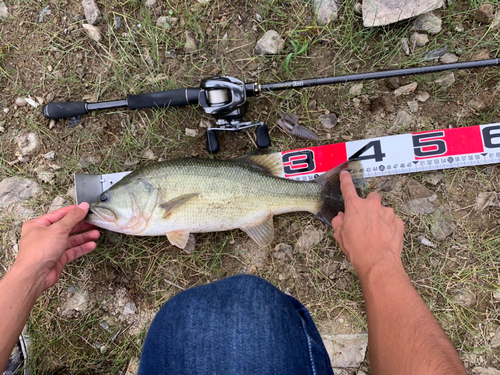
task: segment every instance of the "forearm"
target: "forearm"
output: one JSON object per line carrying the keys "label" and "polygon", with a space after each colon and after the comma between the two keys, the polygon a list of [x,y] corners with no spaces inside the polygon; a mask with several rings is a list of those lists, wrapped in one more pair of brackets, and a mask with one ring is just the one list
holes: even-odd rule
{"label": "forearm", "polygon": [[466,371],[450,341],[429,309],[413,287],[402,266],[386,266],[381,265],[360,276],[367,311],[369,338],[369,355],[372,374],[396,375],[403,374],[429,375],[460,374],[466,375]]}
{"label": "forearm", "polygon": [[34,274],[25,270],[20,267],[13,266],[0,281],[0,369],[5,368],[9,357],[29,316],[31,310],[43,288],[37,280]]}

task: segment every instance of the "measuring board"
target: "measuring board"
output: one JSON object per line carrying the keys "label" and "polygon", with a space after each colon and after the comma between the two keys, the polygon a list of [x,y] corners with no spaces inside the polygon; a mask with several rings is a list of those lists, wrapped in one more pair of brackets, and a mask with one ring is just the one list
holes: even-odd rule
{"label": "measuring board", "polygon": [[298,180],[310,180],[346,161],[360,161],[360,168],[350,170],[354,178],[367,178],[391,175],[488,164],[500,163],[500,123],[429,131],[383,137],[304,148],[281,152],[283,163],[283,177]]}
{"label": "measuring board", "polygon": [[[347,161],[360,161],[360,167],[350,171],[354,178],[368,178],[407,173],[421,172],[442,169],[500,163],[500,123],[445,129],[390,136],[304,148],[281,152],[283,167],[282,177],[298,180],[311,180],[323,173]],[[90,202],[130,172],[121,172],[110,174],[74,174],[77,204],[84,202]]]}

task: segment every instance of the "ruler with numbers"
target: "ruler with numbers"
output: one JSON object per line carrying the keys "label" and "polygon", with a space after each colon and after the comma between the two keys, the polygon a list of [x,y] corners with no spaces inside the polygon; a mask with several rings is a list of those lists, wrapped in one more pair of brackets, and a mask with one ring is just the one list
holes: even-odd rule
{"label": "ruler with numbers", "polygon": [[310,180],[346,161],[360,161],[360,167],[350,171],[355,178],[366,178],[443,169],[498,163],[500,162],[500,123],[491,124],[468,127],[444,129],[390,136],[311,147],[281,152],[284,172],[283,177],[299,180]]}
{"label": "ruler with numbers", "polygon": [[[311,180],[323,173],[347,161],[360,161],[359,168],[350,171],[354,178],[366,178],[460,167],[500,163],[500,123],[438,130],[390,136],[304,148],[281,152],[283,164],[283,177],[298,180]],[[90,202],[130,172],[97,175],[89,174],[75,174],[75,183],[77,203]]]}

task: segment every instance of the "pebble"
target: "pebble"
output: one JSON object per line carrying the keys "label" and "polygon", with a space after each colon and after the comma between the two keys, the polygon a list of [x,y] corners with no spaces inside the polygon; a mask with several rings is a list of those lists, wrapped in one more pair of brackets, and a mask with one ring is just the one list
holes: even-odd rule
{"label": "pebble", "polygon": [[369,27],[386,25],[408,19],[442,7],[445,0],[412,0],[408,1],[388,0],[364,0],[362,5],[363,19],[363,23],[365,27]]}
{"label": "pebble", "polygon": [[21,97],[17,97],[14,104],[19,107],[25,106],[27,103],[26,98]]}
{"label": "pebble", "polygon": [[447,47],[443,47],[435,50],[429,51],[424,57],[424,61],[431,61],[440,59],[447,51],[448,48]]}
{"label": "pebble", "polygon": [[389,130],[390,133],[396,133],[400,131],[400,130],[404,130],[408,128],[414,121],[413,117],[407,112],[403,110],[399,110],[397,113],[392,125]]}
{"label": "pebble", "polygon": [[28,98],[25,99],[26,103],[30,105],[31,107],[35,108],[35,109],[39,107],[40,104],[34,100],[28,97]]}
{"label": "pebble", "polygon": [[426,33],[434,35],[439,33],[442,29],[442,20],[431,12],[420,15],[413,23],[412,29],[416,31],[426,32]]}
{"label": "pebble", "polygon": [[458,62],[459,58],[457,55],[450,53],[445,53],[444,55],[440,57],[440,61],[444,64],[454,63]]}
{"label": "pebble", "polygon": [[154,7],[156,5],[157,1],[158,0],[146,0],[145,3],[146,6],[149,7]]}
{"label": "pebble", "polygon": [[331,22],[337,20],[338,16],[339,8],[338,4],[336,0],[313,0],[313,5],[315,10],[316,16],[316,23],[321,26],[326,25]]}
{"label": "pebble", "polygon": [[338,119],[335,113],[330,113],[332,114],[324,115],[320,115],[319,118],[320,122],[325,129],[330,130],[334,128],[337,125]]}
{"label": "pebble", "polygon": [[20,134],[15,137],[15,142],[18,144],[20,156],[24,156],[32,154],[38,147],[40,143],[38,135],[34,132],[30,132],[25,134]]}
{"label": "pebble", "polygon": [[142,156],[147,159],[150,160],[154,160],[156,158],[154,152],[150,149],[149,148],[145,150],[144,151]]}
{"label": "pebble", "polygon": [[69,205],[69,201],[65,198],[61,196],[58,196],[53,199],[49,208],[47,212],[51,212],[63,207]]}
{"label": "pebble", "polygon": [[482,100],[478,98],[475,98],[468,102],[467,105],[470,108],[476,111],[480,111],[486,109],[486,103]]}
{"label": "pebble", "polygon": [[102,17],[101,13],[94,0],[82,0],[82,5],[87,23],[91,25],[95,25],[99,22],[101,21]]}
{"label": "pebble", "polygon": [[412,83],[400,87],[393,92],[395,97],[398,97],[402,95],[406,95],[416,90],[418,86],[418,83],[416,82],[412,82]]}
{"label": "pebble", "polygon": [[256,13],[255,16],[255,20],[260,23],[263,22],[263,17],[258,13]]}
{"label": "pebble", "polygon": [[412,113],[416,113],[418,111],[419,105],[418,107],[418,102],[415,100],[407,102],[409,108]]}
{"label": "pebble", "polygon": [[43,167],[40,166],[36,168],[35,167],[34,171],[37,176],[37,178],[41,181],[45,183],[51,183],[55,178],[55,173]]}
{"label": "pebble", "polygon": [[[494,301],[500,301],[500,288],[494,291],[492,296],[493,296]],[[500,340],[500,326],[497,330],[497,337],[498,335]],[[499,345],[500,347],[500,342]]]}
{"label": "pebble", "polygon": [[89,306],[89,296],[88,292],[84,291],[77,290],[75,291],[69,292],[69,297],[67,301],[63,305],[60,309],[61,312],[61,316],[66,317],[72,317],[75,311],[81,312],[86,310]]}
{"label": "pebble", "polygon": [[443,214],[444,209],[441,207],[435,211],[432,216],[432,222],[430,227],[430,231],[434,239],[439,240],[437,241],[442,241],[452,234],[455,230],[455,226],[453,222]]}
{"label": "pebble", "polygon": [[326,349],[329,355],[332,367],[337,368],[357,368],[365,358],[368,341],[368,334],[345,334],[341,335],[321,335]]}
{"label": "pebble", "polygon": [[24,178],[18,177],[10,177],[0,181],[0,207],[6,207],[19,202],[30,200],[41,192],[41,188],[37,182],[31,179]]}
{"label": "pebble", "polygon": [[494,17],[494,8],[492,4],[486,3],[480,6],[476,11],[474,15],[474,20],[480,23],[486,24],[490,24],[492,21]]}
{"label": "pebble", "polygon": [[401,86],[399,77],[392,77],[385,80],[386,85],[389,89],[393,90],[397,89]]}
{"label": "pebble", "polygon": [[139,365],[140,361],[138,357],[132,357],[129,362],[125,375],[137,375],[139,370]]}
{"label": "pebble", "polygon": [[114,26],[113,24],[114,30],[117,30],[121,28],[122,22],[121,17],[116,15],[115,14],[114,21]]}
{"label": "pebble", "polygon": [[500,207],[500,200],[498,194],[495,192],[480,192],[476,198],[476,202],[474,206],[474,209],[478,211],[482,211],[489,207]]}
{"label": "pebble", "polygon": [[420,33],[416,32],[414,32],[410,37],[410,42],[412,46],[421,47],[425,46],[429,41],[427,34]]}
{"label": "pebble", "polygon": [[85,31],[90,38],[95,41],[98,42],[102,39],[102,36],[100,31],[97,27],[90,24],[85,24],[85,23],[81,25]]}
{"label": "pebble", "polygon": [[490,54],[488,50],[482,50],[471,56],[471,61],[476,61],[490,59]]}
{"label": "pebble", "polygon": [[124,307],[123,310],[123,314],[126,315],[133,315],[137,313],[137,309],[136,305],[132,302],[127,302]]}
{"label": "pebble", "polygon": [[409,42],[407,38],[402,38],[400,43],[403,50],[405,54],[405,55],[409,56],[410,54]]}
{"label": "pebble", "polygon": [[193,137],[197,137],[199,135],[199,131],[200,130],[196,129],[185,128],[185,132],[186,136]]}
{"label": "pebble", "polygon": [[356,84],[355,84],[350,88],[349,93],[350,96],[358,96],[361,94],[363,87],[363,83],[358,83]]}
{"label": "pebble", "polygon": [[425,102],[429,99],[430,95],[429,93],[425,92],[418,92],[415,97],[416,99],[417,100],[421,102]]}
{"label": "pebble", "polygon": [[0,1],[0,20],[5,20],[9,15],[8,8],[3,1]]}
{"label": "pebble", "polygon": [[460,23],[457,23],[455,27],[455,31],[459,33],[464,32],[465,30],[464,26]]}
{"label": "pebble", "polygon": [[455,76],[453,72],[449,72],[445,74],[445,75],[438,79],[434,81],[434,83],[444,89],[451,87],[454,84],[455,80]]}
{"label": "pebble", "polygon": [[436,248],[436,245],[429,240],[424,236],[418,236],[418,242],[423,245],[432,248]]}
{"label": "pebble", "polygon": [[360,2],[356,2],[356,4],[354,6],[354,12],[358,15],[362,15],[362,3]]}
{"label": "pebble", "polygon": [[280,52],[284,48],[285,42],[283,38],[274,30],[268,30],[263,36],[256,44],[255,48],[255,52],[260,55],[269,54],[276,54]]}
{"label": "pebble", "polygon": [[311,248],[322,240],[324,235],[324,231],[315,228],[311,225],[309,225],[304,228],[300,237],[297,242],[296,247],[299,250],[307,250]]}
{"label": "pebble", "polygon": [[52,14],[51,13],[51,9],[49,5],[48,5],[44,8],[43,8],[39,15],[38,22],[41,23],[44,21],[46,15]]}
{"label": "pebble", "polygon": [[86,154],[82,156],[81,155],[78,165],[83,168],[86,168],[93,165],[100,164],[102,161],[102,157],[99,155],[94,155]]}
{"label": "pebble", "polygon": [[186,54],[190,54],[195,53],[198,49],[197,42],[195,38],[194,39],[194,34],[190,31],[186,31],[185,34],[186,39],[184,47],[184,51]]}
{"label": "pebble", "polygon": [[55,159],[56,155],[55,151],[50,151],[44,155],[44,158],[47,160],[51,161]]}
{"label": "pebble", "polygon": [[434,186],[435,186],[443,179],[444,175],[445,174],[441,173],[437,172],[438,173],[431,173],[427,175],[424,179],[424,182],[428,183]]}
{"label": "pebble", "polygon": [[408,211],[415,214],[429,214],[433,212],[438,208],[439,204],[438,198],[435,193],[418,182],[414,180],[410,179],[406,185],[406,189],[407,195],[405,201],[405,206]]}

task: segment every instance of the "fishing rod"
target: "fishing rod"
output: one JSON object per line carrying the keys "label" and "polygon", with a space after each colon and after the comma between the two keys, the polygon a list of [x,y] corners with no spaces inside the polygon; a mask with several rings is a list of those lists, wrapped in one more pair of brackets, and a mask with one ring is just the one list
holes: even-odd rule
{"label": "fishing rod", "polygon": [[202,80],[199,87],[182,88],[158,92],[129,95],[127,99],[92,103],[84,102],[55,102],[49,103],[42,108],[43,115],[47,118],[55,120],[74,117],[87,114],[93,111],[126,107],[132,109],[176,107],[199,104],[207,114],[214,116],[216,120],[216,127],[207,128],[207,151],[214,153],[220,150],[215,132],[224,130],[233,132],[252,127],[257,127],[257,136],[256,143],[259,148],[264,148],[270,146],[270,140],[267,126],[262,122],[257,123],[241,121],[248,108],[247,97],[253,97],[265,92],[293,89],[385,78],[441,72],[445,71],[478,68],[500,65],[500,58],[491,59],[439,65],[365,73],[264,84],[253,83],[247,84],[235,78],[227,76],[218,76]]}

